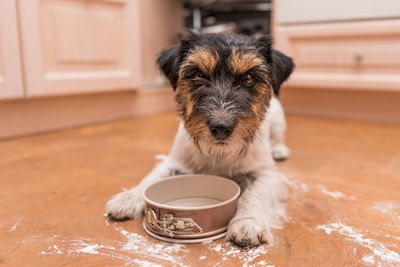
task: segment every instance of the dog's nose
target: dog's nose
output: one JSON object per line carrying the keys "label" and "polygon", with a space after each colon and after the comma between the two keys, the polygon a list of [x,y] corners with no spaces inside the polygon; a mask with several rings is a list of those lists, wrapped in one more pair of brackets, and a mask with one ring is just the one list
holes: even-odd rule
{"label": "dog's nose", "polygon": [[209,121],[209,127],[210,131],[215,138],[219,140],[224,140],[228,138],[232,133],[234,129],[235,123],[234,125],[234,121],[226,119],[218,118],[214,118]]}

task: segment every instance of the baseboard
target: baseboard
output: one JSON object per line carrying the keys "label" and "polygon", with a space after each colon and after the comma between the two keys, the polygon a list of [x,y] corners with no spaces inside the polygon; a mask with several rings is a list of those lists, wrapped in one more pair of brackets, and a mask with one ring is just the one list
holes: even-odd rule
{"label": "baseboard", "polygon": [[282,89],[280,97],[287,115],[297,115],[336,118],[351,119],[357,120],[379,122],[400,123],[400,91],[396,92],[392,91],[342,90],[316,89],[293,87],[286,87]]}
{"label": "baseboard", "polygon": [[[153,90],[129,91],[57,97],[51,97],[0,101],[0,139],[10,138],[74,127],[142,115],[147,115],[162,112],[172,111],[176,109],[172,91],[168,88]],[[280,98],[284,106],[286,114],[293,115],[350,119],[379,122],[400,123],[400,92],[347,90],[310,89],[305,88],[286,87],[282,89]]]}
{"label": "baseboard", "polygon": [[56,97],[49,97],[14,100],[8,100],[0,101],[0,139],[9,138],[63,129],[135,116],[151,114],[162,112],[175,110],[175,104],[173,98],[173,94],[171,89],[164,88],[164,89],[141,91],[128,91]]}

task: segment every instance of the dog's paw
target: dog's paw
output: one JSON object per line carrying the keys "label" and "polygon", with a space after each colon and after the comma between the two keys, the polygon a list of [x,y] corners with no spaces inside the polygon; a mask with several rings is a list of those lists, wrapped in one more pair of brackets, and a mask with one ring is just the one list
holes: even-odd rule
{"label": "dog's paw", "polygon": [[270,230],[257,223],[255,219],[247,218],[242,219],[238,218],[234,218],[234,222],[230,224],[228,228],[226,237],[226,241],[230,241],[241,247],[251,247],[256,246],[262,243],[268,243],[272,242],[272,238]]}
{"label": "dog's paw", "polygon": [[143,216],[145,204],[141,191],[133,189],[134,190],[127,190],[117,194],[112,197],[107,203],[106,208],[107,216],[115,220],[120,220],[137,219]]}
{"label": "dog's paw", "polygon": [[290,150],[289,149],[286,145],[282,144],[276,144],[272,149],[272,155],[273,159],[277,161],[281,161],[286,159],[288,158],[290,154]]}

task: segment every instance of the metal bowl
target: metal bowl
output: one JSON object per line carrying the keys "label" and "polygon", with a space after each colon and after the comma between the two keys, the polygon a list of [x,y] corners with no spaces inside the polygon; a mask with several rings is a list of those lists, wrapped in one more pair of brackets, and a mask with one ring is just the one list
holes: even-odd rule
{"label": "metal bowl", "polygon": [[240,193],[240,187],[233,181],[223,177],[207,175],[181,175],[163,179],[163,180],[148,187],[144,192],[144,197],[146,204],[145,212],[146,214],[143,224],[144,228],[148,234],[160,240],[179,243],[195,243],[219,238],[224,236],[229,222],[235,214]]}

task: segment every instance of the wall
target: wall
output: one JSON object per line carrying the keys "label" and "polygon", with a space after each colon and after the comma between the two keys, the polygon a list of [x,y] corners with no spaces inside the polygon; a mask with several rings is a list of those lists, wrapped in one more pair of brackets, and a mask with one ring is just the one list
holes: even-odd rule
{"label": "wall", "polygon": [[178,0],[146,0],[144,1],[140,1],[141,9],[141,36],[142,58],[142,88],[152,88],[164,83],[164,81],[160,74],[155,62],[158,54],[164,49],[178,41],[178,36],[183,30],[183,24],[182,1]]}

